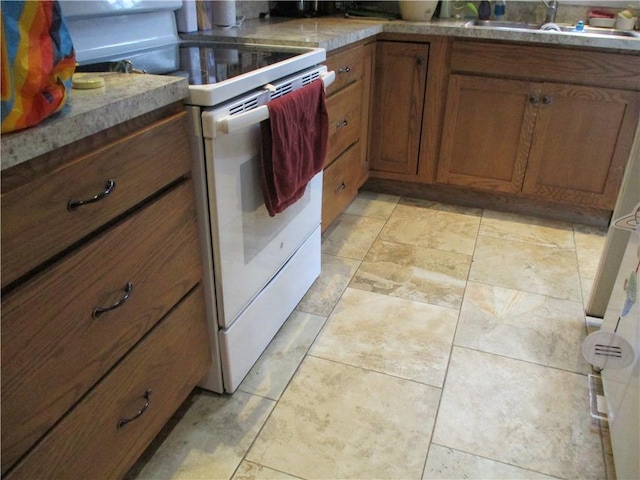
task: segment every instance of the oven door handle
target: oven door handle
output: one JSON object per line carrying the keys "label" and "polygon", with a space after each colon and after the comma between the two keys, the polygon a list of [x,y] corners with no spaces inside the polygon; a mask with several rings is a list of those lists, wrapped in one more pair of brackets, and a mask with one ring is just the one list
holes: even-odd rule
{"label": "oven door handle", "polygon": [[[269,118],[269,113],[267,105],[263,105],[247,112],[235,115],[230,115],[222,118],[216,122],[216,129],[218,133],[230,134],[261,122]],[[336,76],[334,71],[330,71],[321,75],[321,79],[324,83],[325,90],[334,81]]]}

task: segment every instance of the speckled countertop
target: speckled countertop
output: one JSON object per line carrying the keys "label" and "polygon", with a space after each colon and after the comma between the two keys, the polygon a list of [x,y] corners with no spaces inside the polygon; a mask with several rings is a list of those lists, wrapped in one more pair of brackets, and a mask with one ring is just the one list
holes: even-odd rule
{"label": "speckled countertop", "polygon": [[318,46],[330,51],[383,32],[448,36],[466,38],[504,40],[548,45],[573,46],[620,51],[640,52],[640,37],[615,37],[604,35],[585,35],[580,33],[506,30],[481,27],[465,27],[465,21],[455,20],[423,22],[394,21],[359,19],[345,19],[341,17],[321,17],[316,19],[292,19],[274,18],[267,20],[247,20],[239,28],[229,29],[218,29],[182,35],[185,39],[204,38],[216,41],[266,43],[283,45]]}
{"label": "speckled countertop", "polygon": [[3,134],[1,141],[1,166],[2,170],[31,159],[61,146],[66,145],[95,133],[185,98],[188,94],[188,84],[186,79],[179,77],[130,74],[107,73],[102,75],[105,79],[105,86],[97,89],[89,90],[71,90],[67,103],[60,112],[46,119],[36,126],[8,134]]}
{"label": "speckled countertop", "polygon": [[[620,38],[605,36],[589,36],[573,33],[531,32],[464,27],[464,21],[445,21],[437,20],[429,22],[388,21],[377,19],[345,19],[341,17],[324,17],[315,19],[292,19],[274,18],[266,20],[247,20],[237,29],[218,29],[182,36],[186,39],[204,39],[218,41],[306,46],[318,46],[330,51],[373,36],[383,32],[450,36],[524,42],[547,45],[572,46],[640,53],[640,38]],[[166,76],[105,74],[106,87],[96,90],[72,90],[68,103],[60,113],[29,129],[2,136],[1,147],[1,158],[2,170],[125,121],[186,97],[189,88],[184,78]],[[640,55],[638,59],[640,75]]]}

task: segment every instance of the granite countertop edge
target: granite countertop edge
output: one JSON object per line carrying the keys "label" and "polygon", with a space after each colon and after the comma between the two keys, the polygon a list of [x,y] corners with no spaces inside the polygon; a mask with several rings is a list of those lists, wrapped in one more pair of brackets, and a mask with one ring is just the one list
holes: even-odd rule
{"label": "granite countertop edge", "polygon": [[552,32],[500,29],[481,27],[465,27],[466,20],[435,20],[428,22],[413,22],[400,20],[360,19],[345,19],[341,17],[321,17],[314,19],[289,19],[277,18],[265,20],[256,19],[247,21],[237,29],[217,29],[181,34],[181,37],[187,40],[201,39],[234,43],[256,43],[281,45],[324,47],[328,52],[371,37],[381,33],[414,34],[522,42],[544,45],[573,46],[615,51],[640,52],[640,37],[615,37],[607,35],[586,35],[570,32]]}
{"label": "granite countertop edge", "polygon": [[33,127],[3,135],[1,141],[1,171],[37,157],[48,152],[170,104],[184,100],[188,95],[188,83],[185,78],[168,76],[106,73],[100,75],[105,78],[105,86],[98,89],[88,90],[71,90],[67,102],[62,110]]}

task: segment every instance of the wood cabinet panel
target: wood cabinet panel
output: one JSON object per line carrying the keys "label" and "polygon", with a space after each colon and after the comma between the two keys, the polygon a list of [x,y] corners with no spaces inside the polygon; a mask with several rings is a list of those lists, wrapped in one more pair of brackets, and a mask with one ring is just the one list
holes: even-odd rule
{"label": "wood cabinet panel", "polygon": [[325,90],[328,96],[333,94],[351,84],[363,78],[363,47],[361,44],[360,46],[352,47],[342,51],[331,54],[327,59],[326,63],[329,71],[334,71],[336,75],[335,81]]}
{"label": "wood cabinet panel", "polygon": [[[202,288],[198,287],[185,299],[120,363],[28,454],[6,478],[12,479],[59,478],[121,478],[135,461],[203,375],[211,360],[207,343],[201,340],[208,337],[204,308]],[[143,396],[147,390],[151,390],[148,408],[136,419],[118,429],[120,419],[133,417],[145,404]]]}
{"label": "wood cabinet panel", "polygon": [[640,113],[640,93],[618,90],[559,84],[545,84],[542,93],[523,192],[544,198],[609,209],[613,208],[633,139],[635,129]]}
{"label": "wood cabinet panel", "polygon": [[375,42],[371,42],[363,47],[363,67],[362,90],[361,119],[360,146],[360,177],[358,182],[360,187],[368,179],[370,170],[368,146],[369,146],[369,124],[373,81],[373,77],[375,53]]}
{"label": "wood cabinet panel", "polygon": [[[181,112],[101,148],[92,153],[73,159],[58,169],[19,188],[12,189],[1,197],[2,219],[2,283],[3,287],[141,201],[162,187],[182,176],[187,175],[191,167],[190,148],[186,112]],[[101,201],[80,207],[73,211],[67,209],[68,201],[74,199],[88,199],[103,191],[109,178],[115,180],[115,189]]]}
{"label": "wood cabinet panel", "polygon": [[349,86],[330,97],[327,101],[327,106],[329,114],[329,133],[327,153],[325,159],[325,166],[329,165],[343,152],[350,146],[358,141],[361,131],[361,122],[362,88],[361,81]]}
{"label": "wood cabinet panel", "polygon": [[358,164],[360,153],[360,143],[354,145],[342,155],[324,171],[323,186],[322,229],[324,231],[350,203],[355,197],[359,187],[360,173],[358,169],[353,167]]}
{"label": "wood cabinet panel", "polygon": [[370,126],[371,126],[370,155],[371,169],[379,171],[412,174],[417,174],[418,159],[429,52],[429,45],[409,43],[382,41],[376,45],[376,64]]}
{"label": "wood cabinet panel", "polygon": [[437,178],[439,182],[505,192],[518,193],[522,187],[536,115],[536,107],[530,100],[539,96],[540,87],[537,83],[456,75],[452,75],[450,79],[444,124],[440,159]]}
{"label": "wood cabinet panel", "polygon": [[628,54],[618,54],[552,47],[499,43],[464,41],[453,42],[451,61],[451,69],[453,73],[474,73],[549,82],[556,81],[560,82],[635,90],[640,90],[640,56]]}
{"label": "wood cabinet panel", "polygon": [[[158,200],[2,298],[1,336],[2,348],[2,466],[3,472],[43,434],[126,352],[202,278],[195,207],[192,182],[186,182]],[[123,287],[130,281],[134,286],[130,298],[120,307],[93,319],[92,312],[95,307],[112,305],[123,296]]]}

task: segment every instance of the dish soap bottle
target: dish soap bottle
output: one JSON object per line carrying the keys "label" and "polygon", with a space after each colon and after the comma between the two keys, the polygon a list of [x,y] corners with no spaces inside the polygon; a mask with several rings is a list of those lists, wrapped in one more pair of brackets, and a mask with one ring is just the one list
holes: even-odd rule
{"label": "dish soap bottle", "polygon": [[478,10],[478,16],[480,20],[487,20],[490,18],[491,14],[491,5],[489,1],[487,0],[483,0],[479,3]]}
{"label": "dish soap bottle", "polygon": [[506,8],[505,1],[503,0],[496,0],[494,4],[494,20],[500,21],[503,20],[506,12]]}

